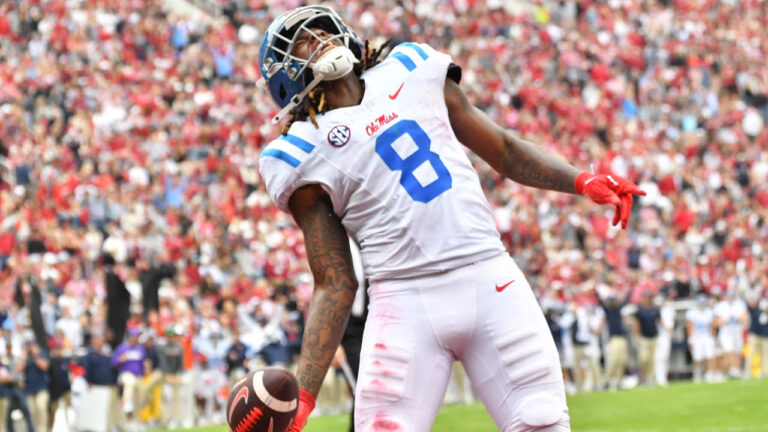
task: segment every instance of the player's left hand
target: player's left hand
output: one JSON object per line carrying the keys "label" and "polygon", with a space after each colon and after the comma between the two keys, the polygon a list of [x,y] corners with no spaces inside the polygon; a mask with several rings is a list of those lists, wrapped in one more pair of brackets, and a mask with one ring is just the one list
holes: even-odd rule
{"label": "player's left hand", "polygon": [[633,202],[633,194],[643,196],[647,194],[635,184],[620,176],[612,174],[608,175],[584,172],[576,178],[575,185],[575,189],[578,194],[588,196],[594,202],[598,204],[610,204],[616,206],[616,211],[612,223],[615,227],[620,221],[622,229],[626,229]]}
{"label": "player's left hand", "polygon": [[306,424],[308,418],[315,405],[315,399],[310,393],[299,387],[299,403],[296,417],[287,432],[300,432]]}

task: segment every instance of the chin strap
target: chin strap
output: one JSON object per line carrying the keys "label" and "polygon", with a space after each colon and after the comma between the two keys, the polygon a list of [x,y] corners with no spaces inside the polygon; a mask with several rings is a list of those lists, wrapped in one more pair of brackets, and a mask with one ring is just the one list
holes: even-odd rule
{"label": "chin strap", "polygon": [[325,77],[321,75],[316,75],[314,79],[306,86],[304,90],[293,97],[287,105],[283,108],[272,118],[271,123],[274,124],[278,123],[283,117],[283,116],[287,114],[294,108],[299,105],[310,91],[316,87],[319,83],[323,81]]}
{"label": "chin strap", "polygon": [[271,123],[276,124],[291,110],[300,104],[309,92],[317,86],[322,81],[330,81],[338,79],[352,72],[355,63],[359,62],[348,48],[344,46],[336,46],[325,53],[315,62],[312,65],[313,74],[315,78],[299,93],[292,98],[287,105],[283,108],[272,118]]}

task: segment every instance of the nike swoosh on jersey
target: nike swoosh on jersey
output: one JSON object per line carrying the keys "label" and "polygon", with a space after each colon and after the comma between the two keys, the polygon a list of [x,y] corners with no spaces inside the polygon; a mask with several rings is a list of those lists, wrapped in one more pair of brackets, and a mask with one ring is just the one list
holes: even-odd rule
{"label": "nike swoosh on jersey", "polygon": [[403,87],[404,83],[405,82],[403,82],[394,94],[390,95],[387,96],[392,100],[396,99],[398,96]]}
{"label": "nike swoosh on jersey", "polygon": [[515,282],[515,280],[511,280],[511,281],[503,285],[496,285],[496,290],[497,292],[501,292],[508,286],[514,282]]}

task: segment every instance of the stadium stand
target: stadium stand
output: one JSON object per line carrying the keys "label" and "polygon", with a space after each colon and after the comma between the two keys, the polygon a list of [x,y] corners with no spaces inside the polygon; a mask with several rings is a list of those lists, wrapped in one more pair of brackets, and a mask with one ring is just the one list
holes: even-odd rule
{"label": "stadium stand", "polygon": [[[280,132],[268,122],[277,109],[257,86],[259,37],[271,18],[299,2],[255,0],[203,2],[223,14],[217,19],[200,20],[168,12],[160,0],[8,0],[0,3],[0,312],[2,358],[20,354],[31,339],[69,361],[73,392],[86,400],[85,381],[91,378],[112,400],[115,381],[101,360],[133,333],[143,341],[172,339],[180,348],[182,373],[170,374],[181,413],[171,420],[150,406],[152,379],[136,383],[134,400],[118,409],[104,404],[105,419],[90,430],[163,424],[186,425],[219,422],[228,379],[242,374],[248,357],[259,364],[290,364],[300,342],[303,314],[313,288],[300,234],[290,217],[272,206],[257,171],[260,149]],[[600,320],[596,293],[605,298],[631,291],[630,302],[637,305],[647,292],[679,311],[668,333],[671,354],[654,364],[669,365],[673,377],[691,377],[684,314],[699,293],[711,308],[726,293],[748,304],[753,321],[767,315],[768,221],[768,45],[766,8],[757,0],[715,2],[707,0],[513,2],[468,0],[438,1],[338,1],[336,7],[364,39],[424,42],[450,54],[464,70],[462,85],[472,102],[505,127],[580,166],[623,175],[649,193],[636,204],[627,232],[610,227],[611,209],[596,207],[579,198],[525,188],[503,180],[479,159],[474,160],[507,248],[528,276],[544,309],[553,311],[565,365],[573,369],[571,330],[578,316],[592,316],[597,335],[593,355],[605,364],[607,344],[605,322]],[[768,355],[768,323],[744,324],[742,335],[763,343],[763,365]],[[593,390],[607,385],[601,376],[590,376]],[[637,360],[629,361],[631,375],[637,375]]]}

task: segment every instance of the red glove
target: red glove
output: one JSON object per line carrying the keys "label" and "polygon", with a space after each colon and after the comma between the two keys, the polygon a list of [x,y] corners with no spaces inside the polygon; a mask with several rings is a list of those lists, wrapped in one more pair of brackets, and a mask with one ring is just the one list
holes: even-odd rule
{"label": "red glove", "polygon": [[616,212],[612,223],[615,227],[620,221],[623,229],[626,229],[633,202],[633,194],[646,196],[646,193],[635,184],[622,177],[615,175],[591,174],[593,173],[583,172],[576,178],[575,185],[575,189],[578,194],[588,196],[593,201],[598,204],[611,204],[616,206]]}
{"label": "red glove", "polygon": [[287,432],[300,432],[306,424],[308,417],[315,406],[315,398],[308,392],[301,388],[299,388],[299,403],[296,417]]}

